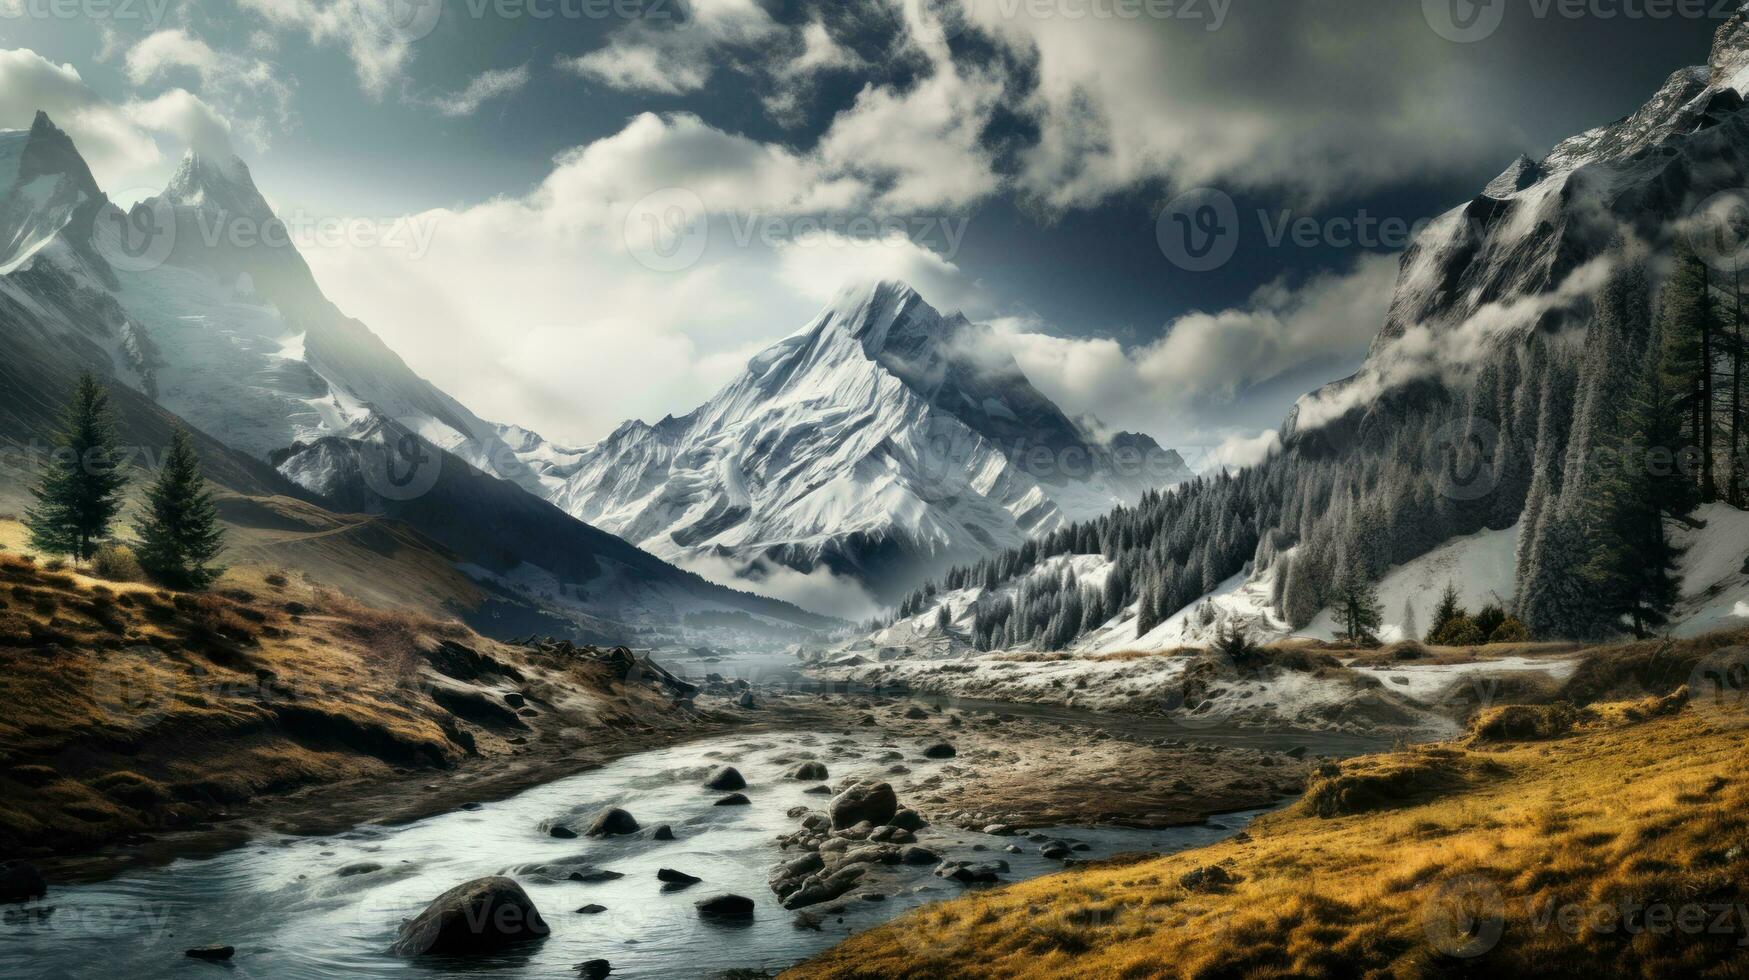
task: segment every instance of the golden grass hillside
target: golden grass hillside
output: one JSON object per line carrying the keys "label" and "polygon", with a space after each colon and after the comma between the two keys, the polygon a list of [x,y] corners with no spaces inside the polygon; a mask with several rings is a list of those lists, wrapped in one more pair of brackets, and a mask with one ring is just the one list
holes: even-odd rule
{"label": "golden grass hillside", "polygon": [[604,666],[578,657],[561,662],[481,638],[459,624],[372,609],[326,589],[268,573],[247,590],[231,584],[212,594],[179,594],[143,584],[105,581],[0,550],[0,794],[0,856],[83,851],[142,833],[185,827],[250,800],[313,784],[454,766],[470,757],[518,754],[544,730],[575,732],[601,727],[684,722],[656,692],[619,684]]}
{"label": "golden grass hillside", "polygon": [[1749,769],[1743,762],[1749,732],[1739,699],[1687,698],[1685,689],[1671,696],[1576,709],[1564,704],[1506,720],[1486,712],[1465,741],[1328,765],[1299,804],[1263,818],[1235,841],[1166,858],[1108,862],[932,906],[858,937],[785,975],[801,978],[972,977],[1153,977],[1742,976],[1749,972]]}

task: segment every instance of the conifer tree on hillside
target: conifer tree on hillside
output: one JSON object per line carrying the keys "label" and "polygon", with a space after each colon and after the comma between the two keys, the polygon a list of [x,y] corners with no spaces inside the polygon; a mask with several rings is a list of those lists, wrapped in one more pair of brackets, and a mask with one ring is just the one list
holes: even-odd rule
{"label": "conifer tree on hillside", "polygon": [[1406,599],[1402,615],[1402,633],[1404,638],[1410,640],[1417,640],[1421,635],[1418,628],[1418,622],[1412,596]]}
{"label": "conifer tree on hillside", "polygon": [[1381,624],[1382,618],[1375,588],[1360,569],[1354,569],[1348,575],[1342,587],[1337,606],[1337,612],[1347,637],[1354,642],[1367,642]]}
{"label": "conifer tree on hillside", "polygon": [[1452,622],[1464,616],[1458,593],[1453,582],[1448,581],[1434,613],[1433,618],[1426,635],[1429,642],[1433,642],[1434,637],[1441,635]]}
{"label": "conifer tree on hillside", "polygon": [[142,568],[162,583],[180,589],[205,589],[224,571],[211,564],[223,548],[223,533],[210,492],[206,488],[198,455],[188,431],[178,426],[157,482],[149,491],[147,518],[140,528],[141,540],[139,557]]}
{"label": "conifer tree on hillside", "polygon": [[1596,607],[1601,615],[1618,624],[1623,619],[1638,638],[1665,624],[1680,595],[1676,567],[1681,551],[1670,538],[1666,521],[1687,516],[1703,492],[1673,459],[1670,447],[1679,445],[1684,437],[1684,415],[1693,415],[1681,389],[1670,390],[1672,380],[1681,381],[1680,363],[1688,354],[1680,337],[1674,344],[1666,342],[1662,361],[1644,368],[1626,407],[1612,457],[1598,468],[1591,495],[1594,499],[1591,556],[1581,573],[1594,591]]}
{"label": "conifer tree on hillside", "polygon": [[82,373],[76,381],[71,402],[64,413],[56,439],[57,445],[33,494],[36,504],[27,511],[25,522],[34,548],[49,554],[69,555],[79,560],[91,559],[100,541],[109,536],[112,523],[121,509],[126,477],[122,471],[123,457],[116,444],[116,432],[106,389],[91,373]]}
{"label": "conifer tree on hillside", "polygon": [[1662,445],[1699,455],[1693,482],[1702,503],[1717,499],[1713,452],[1714,414],[1714,363],[1717,340],[1724,332],[1718,303],[1712,294],[1711,269],[1686,246],[1677,247],[1674,270],[1664,288],[1659,326],[1662,337],[1661,364],[1664,375],[1660,383],[1679,416],[1676,439]]}

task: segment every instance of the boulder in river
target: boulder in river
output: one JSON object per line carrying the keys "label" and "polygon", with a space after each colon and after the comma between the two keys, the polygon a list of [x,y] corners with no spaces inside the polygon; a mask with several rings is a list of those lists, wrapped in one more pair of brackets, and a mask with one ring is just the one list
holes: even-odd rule
{"label": "boulder in river", "polygon": [[599,904],[590,903],[575,910],[577,914],[595,915],[607,911],[606,907]]}
{"label": "boulder in river", "polygon": [[578,976],[587,980],[604,980],[612,971],[611,962],[605,959],[599,958],[589,960],[577,965],[576,970]]}
{"label": "boulder in river", "polygon": [[891,785],[885,782],[859,782],[848,787],[831,801],[828,812],[833,829],[848,828],[863,822],[878,825],[891,823],[898,810],[898,801]]}
{"label": "boulder in river", "polygon": [[589,837],[618,836],[634,834],[640,829],[638,823],[629,812],[619,808],[606,808],[595,816],[586,832]]}
{"label": "boulder in river", "polygon": [[674,869],[660,868],[657,873],[658,880],[670,885],[689,885],[701,882],[701,878]]}
{"label": "boulder in river", "polygon": [[20,903],[45,896],[47,892],[46,882],[36,866],[26,861],[0,861],[0,904]]}
{"label": "boulder in river", "polygon": [[716,919],[739,919],[744,920],[753,918],[755,908],[753,900],[742,896],[731,894],[723,894],[694,903],[700,917]]}
{"label": "boulder in river", "polygon": [[549,828],[550,836],[557,839],[574,839],[578,836],[574,831],[562,825],[554,825]]}
{"label": "boulder in river", "polygon": [[1047,859],[1060,860],[1069,856],[1070,850],[1068,845],[1059,841],[1048,841],[1039,847],[1041,855]]}
{"label": "boulder in river", "polygon": [[889,822],[893,826],[907,831],[916,832],[926,826],[926,821],[916,810],[906,807],[898,810]]}
{"label": "boulder in river", "polygon": [[828,770],[824,764],[816,761],[808,761],[799,764],[789,770],[785,777],[793,780],[819,782],[828,778]]}
{"label": "boulder in river", "polygon": [[716,800],[713,805],[718,807],[733,806],[745,806],[750,805],[750,799],[745,795],[741,793],[731,793]]}
{"label": "boulder in river", "polygon": [[430,954],[452,955],[488,952],[546,937],[551,930],[520,884],[507,877],[493,876],[462,883],[434,899],[417,917],[404,923],[390,951],[399,956],[412,957]]}
{"label": "boulder in river", "polygon": [[185,949],[185,956],[189,958],[217,962],[230,960],[235,954],[235,947],[228,945],[214,945],[208,946]]}
{"label": "boulder in river", "polygon": [[957,749],[949,743],[939,742],[926,747],[922,752],[925,757],[931,759],[942,759],[953,758],[957,756]]}
{"label": "boulder in river", "polygon": [[664,824],[656,827],[652,834],[652,839],[659,841],[671,841],[676,838],[669,824]]}
{"label": "boulder in river", "polygon": [[743,789],[748,785],[740,772],[732,766],[722,766],[712,772],[704,784],[705,788],[720,791],[730,791]]}
{"label": "boulder in river", "polygon": [[913,705],[904,714],[905,718],[911,720],[923,720],[929,717],[929,713],[919,706]]}

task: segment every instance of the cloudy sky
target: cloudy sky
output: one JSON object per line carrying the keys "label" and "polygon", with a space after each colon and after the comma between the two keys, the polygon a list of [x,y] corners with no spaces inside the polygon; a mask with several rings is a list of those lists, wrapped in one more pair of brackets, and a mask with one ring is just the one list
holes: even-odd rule
{"label": "cloudy sky", "polygon": [[[1407,230],[1465,200],[1516,156],[1633,111],[1677,67],[1704,61],[1719,9],[1704,18],[1604,0],[1574,8],[1498,0],[668,0],[0,0],[0,128],[25,127],[40,107],[72,134],[112,196],[134,200],[163,185],[184,147],[243,156],[282,215],[314,228],[348,217],[373,230],[305,241],[303,250],[330,297],[386,338],[416,368],[487,417],[524,424],[564,442],[592,442],[625,418],[687,412],[767,344],[798,329],[846,279],[903,277],[933,302],[997,324],[1037,384],[1067,408],[1184,448],[1257,444],[1299,393],[1353,371],[1378,326]],[[1170,244],[1184,194],[1230,198],[1238,230],[1210,260]]]}

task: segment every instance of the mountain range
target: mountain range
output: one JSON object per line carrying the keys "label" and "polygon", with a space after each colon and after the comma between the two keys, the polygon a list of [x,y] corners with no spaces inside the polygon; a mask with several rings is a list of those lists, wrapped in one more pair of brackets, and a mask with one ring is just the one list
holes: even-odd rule
{"label": "mountain range", "polygon": [[[1720,27],[1707,64],[1680,69],[1635,113],[1561,142],[1539,160],[1523,155],[1473,197],[1433,221],[1403,254],[1394,295],[1361,369],[1300,398],[1281,427],[1281,452],[1246,472],[1198,481],[946,575],[903,601],[899,617],[864,643],[878,647],[929,646],[947,652],[1007,648],[1115,650],[1206,644],[1233,622],[1265,637],[1330,628],[1329,608],[1357,576],[1393,596],[1380,627],[1386,636],[1411,636],[1449,580],[1469,602],[1499,602],[1542,637],[1586,636],[1599,629],[1576,571],[1587,559],[1587,522],[1595,520],[1597,471],[1647,362],[1658,362],[1655,312],[1677,259],[1703,266],[1706,288],[1732,290],[1749,258],[1749,110],[1749,16],[1741,11]],[[1749,609],[1740,510],[1711,503],[1674,533],[1690,547],[1678,570],[1677,631],[1712,629]]]}
{"label": "mountain range", "polygon": [[848,288],[810,324],[751,360],[744,373],[694,413],[656,423],[628,422],[596,445],[577,449],[557,445],[526,429],[488,422],[417,374],[365,326],[329,302],[242,160],[187,154],[162,193],[123,210],[105,196],[70,138],[40,112],[30,130],[0,133],[0,306],[11,363],[32,376],[35,412],[10,435],[19,440],[46,438],[57,385],[79,369],[96,369],[206,436],[209,449],[252,477],[226,486],[405,523],[455,555],[469,576],[496,593],[528,595],[575,621],[669,619],[698,601],[819,625],[825,621],[745,590],[780,591],[784,576],[822,577],[873,604],[891,602],[931,573],[995,552],[1190,477],[1178,455],[1135,433],[1102,438],[1035,389],[993,332],[958,315],[943,316],[902,283],[882,282]]}

